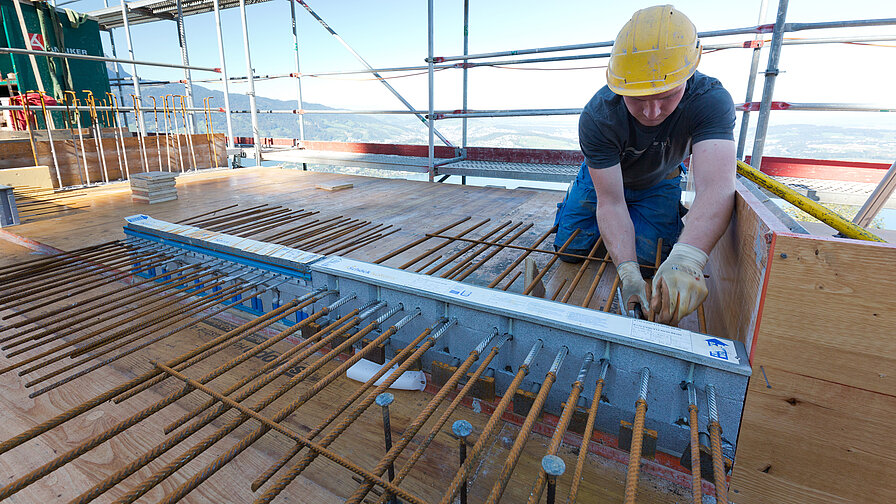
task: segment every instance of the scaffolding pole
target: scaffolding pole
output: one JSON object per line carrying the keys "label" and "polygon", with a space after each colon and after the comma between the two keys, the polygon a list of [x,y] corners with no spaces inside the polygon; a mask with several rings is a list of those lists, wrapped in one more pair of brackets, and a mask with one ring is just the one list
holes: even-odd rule
{"label": "scaffolding pole", "polygon": [[[464,19],[463,42],[463,49],[464,55],[468,54],[469,44],[468,46],[469,23],[469,0],[464,0]],[[467,111],[468,105],[468,75],[467,60],[463,60],[463,74],[462,78],[463,84],[462,109]],[[467,144],[468,122],[465,116],[462,122],[462,148],[466,148]],[[431,60],[429,63],[430,67],[434,66]],[[430,54],[430,61],[432,58],[432,54]]]}
{"label": "scaffolding pole", "polygon": [[[126,1],[122,0],[121,7],[122,16],[129,56],[131,60],[135,59],[128,17],[128,9]],[[136,64],[132,64],[132,74],[131,76],[134,88],[134,93],[138,102],[141,102],[141,96],[139,80]],[[143,119],[142,113],[135,118],[139,136],[145,136],[145,125]],[[129,128],[127,124],[126,114],[124,114],[125,120],[125,126]],[[121,99],[122,106],[124,104],[124,97],[122,94]],[[110,40],[112,39],[110,30]],[[115,56],[114,51],[112,56]]]}
{"label": "scaffolding pole", "polygon": [[[370,71],[374,77],[378,80],[400,101],[410,110],[414,110],[413,106],[384,79],[377,72],[373,71],[373,67],[350,46],[306,3],[302,0],[294,0],[301,5],[344,47],[360,62]],[[442,134],[433,128],[433,132],[437,136],[449,147],[454,146]],[[420,114],[415,114],[425,125],[428,121]],[[430,65],[430,73],[432,66]]]}
{"label": "scaffolding pole", "polygon": [[[184,73],[186,82],[185,87],[185,93],[187,108],[194,109],[192,80],[191,73],[189,69],[189,59],[184,25],[183,20],[182,0],[176,0],[177,16],[176,20],[178,32],[178,37],[184,68]],[[193,134],[198,131],[194,112],[190,114],[189,129],[189,133]]]}
{"label": "scaffolding pole", "polygon": [[427,123],[429,132],[428,145],[428,174],[430,183],[434,181],[434,122],[433,118],[434,106],[434,72],[433,65],[434,43],[434,9],[433,0],[428,0],[428,94],[429,112],[426,123]]}
{"label": "scaffolding pole", "polygon": [[757,170],[761,170],[761,161],[764,148],[765,138],[768,127],[771,104],[774,92],[775,79],[779,71],[778,67],[785,28],[786,13],[789,0],[779,0],[778,10],[774,27],[767,68],[765,74],[763,92],[751,158],[751,163]]}
{"label": "scaffolding pole", "polygon": [[[304,109],[302,95],[299,47],[297,32],[297,25],[295,11],[295,3],[291,0],[287,0],[290,6],[290,9],[295,56],[295,64],[297,83],[297,108],[300,110]],[[304,123],[304,115],[300,114],[298,118],[299,132],[300,136],[299,138],[300,142],[305,142]]]}
{"label": "scaffolding pole", "polygon": [[187,68],[193,70],[220,73],[220,68],[192,66],[186,66],[175,64],[143,61],[87,55],[45,51],[0,47],[0,53],[36,55],[51,57],[78,59],[103,62],[113,62],[139,65],[183,69],[181,68]]}
{"label": "scaffolding pole", "polygon": [[[745,103],[750,103],[753,99],[758,68],[762,48],[762,44],[758,44],[753,49],[746,93]],[[750,110],[743,110],[737,147],[736,158],[742,160],[748,130]],[[768,0],[761,0],[759,15],[757,23],[762,24],[767,12]],[[763,39],[762,34],[757,34],[754,40],[759,41]]]}
{"label": "scaffolding pole", "polygon": [[[120,65],[115,62],[116,84],[118,90],[119,98],[124,102],[124,95],[122,85],[122,81],[120,69]],[[111,49],[113,57],[117,59],[117,53],[115,45],[113,33],[111,29],[107,30],[109,36]],[[124,117],[125,121],[125,126],[129,129],[127,116],[126,113]],[[108,0],[104,0],[104,6],[108,8]]]}
{"label": "scaffolding pole", "polygon": [[224,89],[224,109],[227,133],[227,144],[228,148],[234,148],[232,122],[229,95],[229,87],[224,48],[223,41],[222,26],[220,14],[219,0],[213,0],[213,7],[216,29],[219,57],[222,75],[222,81]]}
{"label": "scaffolding pole", "polygon": [[248,27],[246,12],[245,0],[239,0],[239,4],[243,37],[249,89],[246,94],[249,98],[252,128],[256,165],[260,166],[262,161],[261,152],[261,142],[259,134],[257,105],[256,101],[254,81],[249,42]]}

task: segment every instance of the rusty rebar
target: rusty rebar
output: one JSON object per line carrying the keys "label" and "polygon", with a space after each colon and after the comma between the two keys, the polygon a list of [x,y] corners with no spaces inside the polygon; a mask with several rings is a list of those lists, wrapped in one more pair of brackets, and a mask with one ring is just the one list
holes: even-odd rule
{"label": "rusty rebar", "polygon": [[498,479],[492,488],[486,501],[487,504],[496,504],[501,498],[508,482],[522,453],[522,449],[528,439],[535,421],[540,415],[551,388],[556,379],[556,375],[569,350],[565,345],[558,352],[550,369],[546,375],[544,380],[508,455]]}
{"label": "rusty rebar", "polygon": [[299,233],[312,228],[323,224],[341,219],[343,219],[343,216],[338,216],[329,218],[322,221],[320,219],[316,219],[285,230],[281,231],[270,236],[266,237],[265,241],[279,243],[275,240],[283,239],[295,233]]}
{"label": "rusty rebar", "polygon": [[[404,429],[398,442],[393,445],[381,459],[372,471],[372,473],[380,476],[390,468],[401,453],[413,439],[428,420],[447,397],[449,393],[454,391],[458,383],[485,350],[499,334],[496,327],[488,337],[479,344],[457,368],[452,375],[411,423]],[[497,355],[504,343],[511,339],[510,334],[506,334],[492,346],[487,355],[487,360],[481,364],[476,378],[471,377],[470,381],[474,382],[485,369],[490,361]],[[346,501],[347,504],[359,504],[374,486],[364,482]]]}
{"label": "rusty rebar", "polygon": [[456,235],[445,237],[440,237],[445,239],[446,241],[427,250],[421,254],[399,266],[398,269],[406,269],[423,259],[442,249],[455,241],[465,235],[486,224],[491,219],[487,218],[461,231]]}
{"label": "rusty rebar", "polygon": [[[103,282],[102,275],[112,272],[113,276],[119,274],[114,272],[118,269],[134,266],[146,261],[152,261],[167,257],[167,261],[173,258],[163,253],[156,253],[136,259],[129,259],[128,255],[101,265],[93,266],[94,270],[87,271],[83,274],[58,280],[58,281],[31,289],[28,294],[16,296],[16,302],[6,304],[7,307],[19,306],[32,301],[37,297],[44,298],[63,292],[67,292],[69,288],[75,290],[87,285],[95,286],[99,282]],[[68,298],[71,296],[67,293],[61,298]]]}
{"label": "rusty rebar", "polygon": [[[238,427],[249,419],[244,414],[230,421],[204,440],[167,465],[126,495],[122,502],[131,502],[147,491]],[[176,501],[188,493],[270,430],[266,425],[255,430],[252,434],[241,439],[236,445],[198,473],[194,475],[174,492],[166,497],[165,501]],[[261,411],[296,385],[335,357],[343,350],[349,347],[351,343],[340,346],[339,350],[331,351],[272,393],[257,402],[250,408],[254,411]],[[315,352],[335,336],[331,335],[305,351],[282,366],[285,369]],[[279,410],[272,420],[279,423],[292,413],[290,406]],[[385,304],[378,301],[355,319],[365,318]],[[391,316],[401,308],[395,308],[370,325],[376,327],[380,321]],[[242,392],[237,400],[248,397],[252,392]],[[207,416],[194,423],[200,427]],[[308,439],[313,439],[315,434],[308,434]],[[266,378],[272,379],[276,377],[269,374]]]}
{"label": "rusty rebar", "polygon": [[624,499],[625,504],[635,504],[639,477],[644,429],[647,406],[646,400],[647,396],[650,371],[647,367],[643,367],[640,373],[640,383],[639,396],[636,402],[636,408],[632,431],[632,435],[626,480]]}
{"label": "rusty rebar", "polygon": [[478,262],[459,274],[454,279],[458,281],[462,281],[499,253],[506,249],[503,245],[512,243],[526,232],[534,225],[530,223],[519,230],[505,242],[502,244],[498,244],[497,247]]}
{"label": "rusty rebar", "polygon": [[[53,358],[20,372],[20,376],[37,370],[66,357],[77,357],[93,349],[113,341],[117,338],[131,334],[142,328],[126,327],[101,338],[82,347],[77,347]],[[0,370],[0,375],[49,356],[102,334],[118,324],[99,329],[60,344],[8,366]],[[37,342],[10,353],[10,357],[47,344],[46,342]],[[150,325],[168,316],[166,314],[151,320]],[[166,304],[173,304],[183,298],[173,300]],[[210,284],[207,288],[212,288],[220,284]]]}
{"label": "rusty rebar", "polygon": [[[173,447],[177,445],[211,422],[227,410],[220,405],[217,410],[206,414],[197,421],[176,433],[148,452],[142,455],[103,481],[99,483],[86,493],[81,495],[76,502],[87,502],[100,495]],[[273,361],[265,364],[260,374],[272,369],[276,369],[266,375],[262,385],[243,392],[234,398],[238,401],[246,399],[272,380],[281,375],[283,371],[293,366],[291,358],[289,362],[285,361],[287,356],[282,355]],[[255,376],[229,388],[225,395],[237,390],[247,383],[255,379]],[[316,334],[323,334],[350,317],[347,316]],[[313,315],[299,323],[303,326],[314,320]],[[312,337],[306,340],[299,346],[304,348],[306,342],[311,343],[316,338]],[[150,487],[149,482],[145,482],[147,491]],[[358,310],[354,310],[350,316],[354,316]],[[172,470],[176,470],[180,466],[175,465]],[[132,495],[137,496],[137,488]],[[291,348],[288,354],[294,353]]]}
{"label": "rusty rebar", "polygon": [[709,417],[708,429],[710,437],[713,466],[714,485],[717,503],[722,504],[728,504],[727,480],[724,460],[721,445],[721,435],[722,431],[719,423],[715,387],[711,384],[707,384],[705,388],[707,397]]}
{"label": "rusty rebar", "polygon": [[[160,375],[157,370],[152,370],[107,391],[25,431],[5,441],[0,444],[0,455],[38,436],[63,423],[82,414],[107,401],[122,395]],[[173,366],[189,363],[184,368],[199,361],[221,349],[223,345],[239,337],[245,332],[259,325],[264,321],[276,316],[305,300],[301,298],[296,299],[265,315],[252,320],[232,330],[198,346],[198,347],[167,362],[166,365]],[[309,293],[308,298],[313,297]]]}
{"label": "rusty rebar", "polygon": [[[140,422],[189,393],[190,387],[184,387],[180,392],[176,392],[121,421],[111,428],[96,435],[24,476],[0,489],[0,500],[5,499],[90,450]],[[0,444],[0,454],[32,438],[34,432],[42,433],[64,421],[86,411],[110,398],[111,393],[118,392],[120,397],[128,397],[136,390],[142,388],[134,382],[145,384],[150,383],[154,384],[165,380],[169,376],[157,368],[133,380],[93,399],[15,437]],[[214,349],[233,341],[247,330],[260,327],[265,323],[270,322],[277,315],[271,316],[277,309],[264,316],[259,317],[171,361],[165,365],[184,369],[202,360],[223,348]],[[315,296],[309,296],[308,303],[314,302]],[[299,305],[291,303],[284,305],[291,308]],[[227,363],[230,364],[239,360],[238,356]],[[213,372],[223,372],[219,366]],[[123,389],[129,391],[122,394]]]}
{"label": "rusty rebar", "polygon": [[[80,314],[92,309],[87,307],[90,303],[101,300],[105,302],[114,302],[135,294],[131,293],[111,300],[107,297],[132,289],[141,293],[140,287],[148,283],[152,283],[166,276],[172,276],[178,273],[184,273],[189,270],[197,268],[201,264],[190,264],[185,266],[144,279],[135,280],[131,283],[107,292],[102,292],[86,299],[41,313],[39,317],[40,325],[37,321],[38,317],[22,320],[5,327],[4,329],[17,328],[33,324],[31,331],[48,327],[57,321],[48,322],[44,319],[66,312],[66,317]],[[81,294],[132,275],[136,275],[164,264],[170,260],[164,260],[148,264],[136,270],[122,272],[114,275],[92,286],[74,290],[69,293],[69,297]],[[52,299],[35,305],[30,305],[26,308],[19,311],[18,315],[56,303],[61,300]],[[0,342],[7,341],[4,337]]]}
{"label": "rusty rebar", "polygon": [[234,233],[232,232],[229,234],[234,234],[235,236],[246,237],[259,235],[288,223],[292,223],[313,215],[320,213],[319,211],[306,211],[303,209],[299,209],[269,222],[265,225],[257,227],[250,227],[245,230]]}
{"label": "rusty rebar", "polygon": [[358,219],[351,219],[336,224],[325,230],[321,230],[314,233],[306,233],[306,235],[298,239],[293,239],[287,242],[283,242],[284,245],[293,246],[297,248],[309,249],[318,244],[327,242],[331,239],[336,238],[359,227],[365,226],[369,222]]}
{"label": "rusty rebar", "polygon": [[[324,220],[316,220],[304,225],[290,231],[282,237],[274,238],[270,237],[265,240],[267,241],[287,246],[291,246],[296,243],[319,234],[320,233],[325,233],[353,219],[339,216],[338,216]],[[295,232],[300,234],[292,236]]]}
{"label": "rusty rebar", "polygon": [[372,228],[368,228],[360,233],[349,236],[333,244],[328,244],[329,246],[318,251],[321,255],[330,255],[342,250],[353,248],[359,245],[365,245],[377,240],[383,236],[392,233],[383,233],[388,229],[393,227],[393,225],[388,225],[378,224]]}
{"label": "rusty rebar", "polygon": [[[134,325],[124,327],[109,334],[104,334],[113,328],[128,323],[127,319],[102,329],[95,335],[103,337],[93,341],[86,341],[84,345],[76,348],[64,355],[74,358],[87,354],[127,336],[147,330],[153,332],[170,324],[173,319],[190,310],[194,304],[201,303],[204,298],[200,298],[173,310],[141,321]],[[150,310],[145,311],[140,314],[141,317],[178,302],[183,302],[195,295],[224,286],[228,280],[224,279],[211,279],[202,286],[189,292],[183,292],[183,295]],[[40,365],[21,371],[20,376],[46,365],[48,363],[41,363]],[[53,359],[54,361],[59,360],[62,356]]]}
{"label": "rusty rebar", "polygon": [[[561,444],[573,414],[577,407],[578,401],[584,385],[584,381],[587,375],[594,358],[593,353],[587,352],[577,378],[572,384],[570,393],[550,441],[546,455],[555,455]],[[547,478],[546,472],[541,471],[534,484],[528,500],[528,504],[538,504],[541,498]]]}
{"label": "rusty rebar", "polygon": [[[204,271],[198,273],[177,277],[157,286],[160,290],[141,292],[134,299],[115,306],[101,316],[92,312],[106,307],[100,306],[92,308],[82,315],[63,322],[60,326],[49,328],[35,334],[7,344],[2,347],[4,350],[11,349],[31,341],[31,344],[9,353],[7,357],[12,357],[46,344],[42,340],[52,337],[58,339],[83,329],[77,325],[85,321],[90,321],[92,326],[96,327],[100,323],[109,321],[127,313],[142,309],[160,302],[165,303],[149,310],[140,311],[121,321],[116,321],[113,325],[123,324],[156,310],[174,303],[189,296],[177,297],[167,301],[163,298],[154,296],[169,289],[186,284],[215,273],[214,271]],[[79,337],[78,342],[88,339],[110,328],[110,325],[94,330],[86,336]],[[74,344],[75,340],[71,340],[67,343]],[[135,307],[129,305],[137,301]],[[216,280],[213,278],[208,281]]]}
{"label": "rusty rebar", "polygon": [[247,222],[221,230],[221,232],[234,235],[247,232],[251,235],[256,233],[258,228],[273,225],[272,227],[278,226],[283,222],[303,213],[305,209],[295,210],[284,206],[284,209],[272,214],[253,219]]}
{"label": "rusty rebar", "polygon": [[[60,251],[58,254],[47,257],[42,257],[0,267],[0,279],[5,281],[9,279],[8,275],[12,272],[20,272],[24,270],[29,272],[36,268],[47,266],[57,263],[75,259],[83,256],[78,254],[86,254],[112,246],[120,245],[122,240],[112,240],[114,241],[105,242],[80,248],[72,251]],[[23,273],[27,275],[31,273]]]}
{"label": "rusty rebar", "polygon": [[[522,254],[491,282],[489,283],[488,287],[492,288],[496,286],[521,263],[531,254],[531,250],[527,250]],[[555,232],[557,226],[554,226],[538,238],[532,245],[533,249],[539,247],[544,240],[551,234]],[[513,280],[509,283],[512,284]]]}
{"label": "rusty rebar", "polygon": [[[389,376],[379,385],[337,425],[321,442],[321,446],[328,446],[371,405],[379,394],[385,391],[427,351],[448,328],[457,321],[452,320],[447,322],[416,349],[411,345],[406,346],[403,350],[385,365],[363,385],[332,414],[309,433],[309,438],[313,439],[328,425],[332,422],[370,387],[374,385],[382,376],[389,372]],[[266,502],[274,498],[294,480],[317,457],[307,453],[299,463],[295,465],[258,499],[258,502]],[[263,484],[263,478],[272,476],[281,466],[276,465],[253,482],[253,486]],[[281,459],[287,462],[300,451],[300,447],[298,450],[294,449]],[[400,366],[393,371],[391,366],[400,361]],[[432,327],[423,332],[427,334],[432,331]]]}
{"label": "rusty rebar", "polygon": [[[238,206],[238,204],[233,204],[221,208],[200,214],[184,219],[174,222],[177,224],[186,224],[191,221],[195,220],[226,210],[233,208]],[[160,172],[161,170],[161,164],[160,166]]]}
{"label": "rusty rebar", "polygon": [[[177,224],[182,224],[197,227],[201,227],[207,225],[211,225],[219,222],[223,222],[229,219],[244,215],[248,213],[269,206],[266,202],[263,204],[237,210],[216,216],[212,214],[238,206],[234,205],[210,212],[179,221],[174,222]],[[201,218],[209,215],[213,216],[206,218]]]}
{"label": "rusty rebar", "polygon": [[[431,275],[435,273],[455,260],[474,248],[477,244],[469,244],[451,255],[447,258],[426,271],[426,274]],[[501,230],[510,225],[512,221],[507,221],[499,224],[482,236],[483,239],[486,239],[497,233]],[[425,268],[418,268],[415,272],[420,272]]]}
{"label": "rusty rebar", "polygon": [[[396,256],[430,239],[430,236],[425,236],[387,254],[372,262],[375,264],[380,264],[391,258]],[[472,218],[469,215],[468,217],[463,218],[435,231],[431,234],[440,234]]]}
{"label": "rusty rebar", "polygon": [[249,215],[244,216],[236,219],[231,219],[215,225],[203,225],[202,228],[211,231],[226,232],[230,229],[238,228],[248,223],[256,222],[260,220],[275,216],[289,210],[279,205],[267,207],[265,209],[253,212]]}
{"label": "rusty rebar", "polygon": [[4,275],[2,279],[5,286],[9,285],[20,279],[26,279],[35,277],[39,275],[43,275],[45,271],[55,271],[77,262],[88,261],[95,257],[104,255],[111,250],[119,250],[111,247],[121,247],[125,244],[120,241],[105,244],[92,250],[74,255],[65,252],[65,257],[55,256],[50,260],[27,267],[11,271]]}
{"label": "rusty rebar", "polygon": [[[85,305],[94,302],[96,296],[85,301],[84,306],[75,309],[70,315],[49,321],[44,324],[36,324],[17,333],[14,337],[17,338],[39,329],[43,331],[26,339],[35,340],[47,335],[50,335],[88,319],[93,315],[77,318],[76,316],[102,309],[115,309],[120,306],[107,307],[103,305],[90,307]],[[141,289],[130,285],[123,289],[114,290],[110,294],[125,291],[123,295],[110,299],[108,303],[116,303],[129,298],[166,289],[169,283],[176,282],[182,278],[200,278],[210,273],[203,270],[187,273],[185,268],[181,268],[184,274],[180,276],[174,276],[170,279],[155,283],[147,289]],[[50,316],[65,312],[69,307],[63,307],[59,310],[54,310]],[[3,349],[12,348],[16,344],[6,344]],[[26,323],[32,323],[33,319],[29,319]],[[13,338],[4,338],[5,341]],[[101,299],[103,294],[98,295]],[[133,292],[125,292],[129,290]]]}
{"label": "rusty rebar", "polygon": [[597,252],[603,241],[603,237],[600,235],[589,253],[587,258],[584,260],[572,282],[560,302],[566,303],[570,299],[584,274],[593,259],[594,259]]}
{"label": "rusty rebar", "polygon": [[340,250],[346,248],[363,241],[377,233],[392,227],[392,225],[377,224],[372,227],[366,227],[358,229],[341,237],[339,240],[335,240],[328,243],[322,244],[322,248],[318,248],[315,252],[326,256],[336,250]]}
{"label": "rusty rebar", "polygon": [[9,292],[2,297],[8,297],[13,288],[25,285],[35,289],[37,282],[52,282],[59,279],[61,274],[74,274],[81,273],[85,264],[95,267],[100,261],[108,260],[127,255],[146,248],[142,247],[132,248],[130,243],[122,243],[115,247],[92,252],[89,256],[85,255],[81,260],[75,260],[38,271],[31,271],[17,278],[7,278],[4,282],[4,290]]}
{"label": "rusty rebar", "polygon": [[465,461],[455,475],[442,499],[440,504],[448,504],[453,502],[462,485],[466,484],[471,470],[478,464],[478,460],[486,444],[497,427],[503,414],[510,404],[517,390],[525,377],[528,373],[532,363],[537,355],[543,347],[543,341],[539,339],[532,347],[528,355],[520,365],[513,379],[483,429],[474,446],[469,452]]}
{"label": "rusty rebar", "polygon": [[[360,322],[360,317],[356,317],[362,309],[354,309],[348,313],[285,352],[272,361],[245,376],[239,381],[230,386],[222,393],[229,396],[261,376],[271,369],[288,369],[294,366],[330,342],[334,341]],[[323,308],[291,327],[286,329],[270,340],[277,342],[289,336],[335,309],[332,305]],[[163,431],[167,434],[186,423],[214,405],[214,401],[210,400],[189,412],[167,426]],[[271,374],[269,379],[265,377],[251,386],[248,390],[243,392],[240,397],[247,397],[270,383],[277,374]],[[330,334],[329,338],[321,338],[325,334]],[[301,351],[299,357],[292,357]],[[345,304],[338,301],[332,304]],[[305,350],[310,344],[312,349]]]}
{"label": "rusty rebar", "polygon": [[379,233],[360,241],[356,244],[348,249],[338,250],[331,252],[332,253],[338,252],[343,256],[360,249],[375,242],[376,242],[401,230],[401,228],[397,228],[385,233]]}
{"label": "rusty rebar", "polygon": [[694,504],[702,504],[702,483],[700,457],[700,446],[698,416],[698,407],[694,404],[690,404],[688,408],[689,414],[690,440],[691,470],[691,487],[693,500]]}
{"label": "rusty rebar", "polygon": [[[225,304],[224,306],[165,333],[142,342],[134,347],[106,359],[55,382],[29,394],[29,398],[34,398],[115,361],[153,344],[197,323],[233,307]],[[242,294],[259,287],[255,285],[250,285],[243,287],[235,285],[216,292],[202,299],[200,303],[193,305],[189,312],[171,319],[147,334],[138,334],[116,344],[105,351],[104,355],[136,341],[162,329],[186,319],[226,298]],[[31,387],[72,369],[80,366],[100,356],[88,355],[73,363],[27,382],[25,387]],[[263,292],[267,289],[263,289],[258,292]]]}
{"label": "rusty rebar", "polygon": [[[178,273],[184,274],[200,265],[189,265],[151,277],[142,281],[135,281],[107,292],[102,292],[79,301],[53,309],[31,318],[24,318],[23,314],[62,301],[58,299],[51,299],[44,302],[29,306],[19,311],[18,315],[23,315],[23,319],[6,327],[10,329],[31,326],[11,336],[1,338],[0,342],[4,342],[19,336],[41,329],[48,329],[57,324],[64,323],[73,317],[104,307],[102,306],[89,306],[97,301],[112,303],[138,295],[146,290],[141,288],[147,283],[152,283],[169,275],[173,276]],[[135,275],[163,264],[168,261],[160,261],[136,270],[114,275],[106,280],[98,282],[98,287],[117,281],[131,274]],[[71,291],[73,296],[93,290],[93,286]],[[62,317],[52,318],[62,313]]]}
{"label": "rusty rebar", "polygon": [[315,443],[272,420],[267,418],[248,408],[218,393],[164,365],[156,364],[159,368],[183,381],[190,386],[212,396],[219,401],[239,410],[244,414],[260,422],[269,429],[276,430],[320,455],[324,456],[359,475],[367,480],[371,481],[410,502],[416,504],[426,504],[423,500],[384,480],[372,474],[355,464],[331,451],[320,443]]}
{"label": "rusty rebar", "polygon": [[[523,223],[519,222],[503,232],[495,238],[489,241],[487,245],[483,245],[466,257],[440,276],[443,278],[452,278],[469,265],[474,259],[487,250],[492,247],[499,244],[502,239],[515,230],[521,227]],[[496,250],[502,250],[499,246]]]}
{"label": "rusty rebar", "polygon": [[[524,295],[529,295],[539,283],[544,276],[558,259],[560,255],[554,255],[548,262],[530,282],[525,288],[523,292]],[[558,252],[561,255],[566,249],[578,235],[582,231],[577,228],[560,248]]]}
{"label": "rusty rebar", "polygon": [[602,391],[605,381],[607,370],[609,366],[609,343],[606,344],[604,356],[601,360],[601,372],[596,384],[584,431],[582,441],[580,446],[573,478],[567,500],[567,504],[575,504],[578,492],[578,487],[582,478],[582,473],[593,431],[597,412],[601,399]]}
{"label": "rusty rebar", "polygon": [[507,291],[522,274],[524,272],[520,271],[517,271],[515,275],[508,281],[502,289],[503,291]]}
{"label": "rusty rebar", "polygon": [[[98,496],[192,435],[225,413],[230,408],[220,404],[215,410],[207,413],[185,428],[131,462],[78,498],[77,502],[86,502]],[[119,499],[119,502],[132,502],[144,494],[222,438],[247,421],[248,417],[242,415],[231,420],[212,435],[163,467]],[[284,363],[282,357],[276,361],[265,365],[265,370],[276,368],[264,376],[261,383],[253,385],[252,389],[244,391],[233,398],[237,401],[245,400],[259,390],[306,357],[314,353],[317,349],[310,349]],[[290,380],[292,386],[282,386],[277,392],[285,392],[311,374],[316,368],[311,371],[304,372]],[[281,396],[275,393],[269,395],[253,407],[253,411],[260,411],[268,404]],[[345,302],[354,298],[350,296],[339,301]],[[296,325],[305,326],[307,318]],[[207,382],[209,374],[199,381]],[[281,334],[288,335],[290,328]],[[308,338],[307,342],[314,341],[314,338]],[[231,387],[231,392],[239,387]],[[209,400],[213,404],[217,401]]]}
{"label": "rusty rebar", "polygon": [[[182,363],[176,364],[180,370],[188,367],[222,350],[239,339],[240,335],[250,330],[258,331],[273,324],[295,312],[318,301],[324,296],[336,293],[319,289],[298,298],[294,299],[277,308],[242,325],[226,333],[227,338],[211,347],[199,352],[191,352],[183,355],[192,355]],[[116,397],[113,401],[118,404],[163,381],[165,376],[157,375],[147,381],[138,385]],[[216,368],[215,372],[223,372],[226,365]],[[237,357],[231,362],[241,359]],[[223,336],[211,341],[217,341]],[[253,352],[248,350],[243,354]],[[200,347],[204,348],[207,344]]]}
{"label": "rusty rebar", "polygon": [[[557,256],[563,255],[570,258],[585,259],[589,257],[579,254],[547,250],[534,247],[529,247],[517,245],[508,245],[507,248],[521,250],[531,252],[537,252]],[[456,237],[455,240],[476,243],[480,243],[484,244],[485,242],[479,239],[475,239]],[[449,238],[449,236],[443,235],[437,235],[433,234],[432,238]],[[653,266],[643,266],[644,268],[653,269]],[[596,260],[593,257],[592,260]]]}

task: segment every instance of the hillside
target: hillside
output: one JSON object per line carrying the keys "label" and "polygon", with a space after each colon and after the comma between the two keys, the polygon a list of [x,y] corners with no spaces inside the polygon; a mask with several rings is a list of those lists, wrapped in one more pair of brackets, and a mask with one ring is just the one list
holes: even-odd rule
{"label": "hillside", "polygon": [[[810,124],[771,125],[767,137],[764,155],[775,156],[887,162],[896,160],[896,129],[883,129],[825,126]],[[557,116],[553,117],[514,117],[470,119],[468,123],[468,146],[562,149],[578,149],[577,116]],[[387,143],[426,144],[428,137],[427,127],[412,115],[305,115],[305,138],[309,140]],[[259,113],[259,135],[264,137],[299,138],[298,115]],[[440,120],[435,127],[455,145],[460,145],[462,132],[461,120]],[[146,104],[148,96],[155,96],[160,104],[163,94],[184,94],[184,86],[179,84],[140,87]],[[223,93],[194,84],[194,104],[201,108],[204,98],[210,97],[213,108],[223,107]],[[281,100],[258,96],[257,103],[259,111],[296,109],[296,100]],[[249,113],[233,113],[234,136],[251,136],[251,121]],[[244,95],[230,93],[231,110],[249,110],[249,98]],[[214,112],[212,119],[214,131],[225,132],[225,114]],[[323,105],[306,102],[303,107],[310,110],[331,109]],[[196,118],[200,131],[205,132],[205,118],[200,112]],[[151,131],[154,127],[153,116],[147,113],[147,126]],[[132,86],[123,86],[125,97],[132,93]],[[753,147],[749,139],[745,151],[748,155]],[[747,138],[753,139],[752,130]]]}

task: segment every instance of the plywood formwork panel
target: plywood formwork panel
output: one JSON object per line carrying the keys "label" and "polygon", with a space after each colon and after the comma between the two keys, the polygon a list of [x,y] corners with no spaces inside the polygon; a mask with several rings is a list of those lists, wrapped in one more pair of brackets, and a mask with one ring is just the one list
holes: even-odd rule
{"label": "plywood formwork panel", "polygon": [[788,230],[755,197],[746,187],[738,182],[736,195],[735,212],[727,229],[712,251],[705,271],[709,276],[707,283],[711,294],[704,305],[707,322],[707,333],[740,341],[750,350],[759,304],[759,297],[766,270],[770,231],[782,232]]}
{"label": "plywood formwork panel", "polygon": [[736,462],[731,483],[733,501],[740,503],[779,502],[893,502],[896,498],[896,445],[889,434],[896,428],[896,345],[892,339],[896,333],[896,271],[896,246],[782,233],[774,236],[752,361],[754,372],[744,409]]}

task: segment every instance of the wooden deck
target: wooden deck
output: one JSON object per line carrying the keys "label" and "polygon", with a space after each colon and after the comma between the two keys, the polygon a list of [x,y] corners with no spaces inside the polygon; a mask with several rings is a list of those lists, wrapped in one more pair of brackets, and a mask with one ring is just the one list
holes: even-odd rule
{"label": "wooden deck", "polygon": [[[68,250],[122,238],[123,217],[141,212],[171,222],[239,203],[246,207],[263,203],[318,210],[327,215],[344,215],[402,227],[401,231],[349,255],[369,261],[463,217],[521,221],[534,224],[522,241],[528,244],[551,227],[561,193],[462,186],[370,178],[271,168],[253,168],[182,175],[177,180],[179,200],[154,205],[132,204],[127,183],[86,190],[83,197],[91,207],[0,231],[0,266],[34,257],[31,249],[18,243]],[[12,372],[0,376],[0,441],[11,437],[150,368],[150,360],[170,358],[226,331],[240,320],[237,314],[200,324],[167,340],[33,400],[29,399],[21,377]],[[162,427],[205,398],[195,393],[135,427],[10,498],[10,502],[67,502],[163,439]],[[0,473],[7,484],[175,389],[161,385],[121,404],[108,403],[0,457]],[[277,459],[291,442],[278,434],[269,434],[184,499],[188,502],[246,502],[255,496],[248,487],[252,479]],[[612,454],[610,458],[589,454],[578,502],[620,502],[625,486],[625,455],[604,438],[595,438],[590,451]],[[356,488],[349,471],[320,459],[282,494],[278,502],[340,502]],[[443,431],[403,487],[428,500],[437,500],[456,470],[457,442]],[[383,452],[380,411],[371,409],[332,447],[365,468],[372,468]],[[502,425],[475,477],[471,502],[480,502],[497,476],[519,426],[509,421]],[[533,432],[502,502],[525,502],[549,438]],[[302,434],[318,423],[324,412],[314,404],[331,405],[358,386],[343,377],[292,416],[287,425]],[[689,490],[649,473],[641,477],[639,503],[690,502]],[[393,432],[399,433],[432,397],[430,393],[397,391],[392,413]],[[245,435],[254,424],[231,433],[223,443],[189,466],[194,472]],[[212,383],[219,391],[262,362],[253,359]],[[176,474],[140,500],[154,503],[187,478]],[[462,406],[451,419],[468,419],[479,433],[488,416]],[[564,445],[560,452],[571,471],[580,437],[567,435],[576,446]],[[157,460],[119,486],[127,489],[161,466]],[[336,192],[314,189],[318,183],[352,182],[353,188]],[[470,278],[480,284],[494,275],[497,266]],[[102,495],[100,502],[112,501],[124,492],[116,489]],[[557,494],[566,497],[569,477],[561,479]],[[386,264],[398,263],[420,250],[407,252]],[[603,305],[607,293],[596,296],[591,306]],[[161,460],[166,462],[184,451],[180,447]],[[290,347],[285,341],[272,347],[278,353]],[[315,375],[320,376],[337,365],[331,362]],[[549,295],[557,279],[546,278]],[[12,362],[0,356],[0,367]],[[539,430],[549,430],[550,418]],[[506,258],[498,262],[502,267],[511,261]],[[536,260],[542,266],[547,255]],[[578,291],[571,300],[582,298]],[[209,426],[200,435],[212,432]]]}

